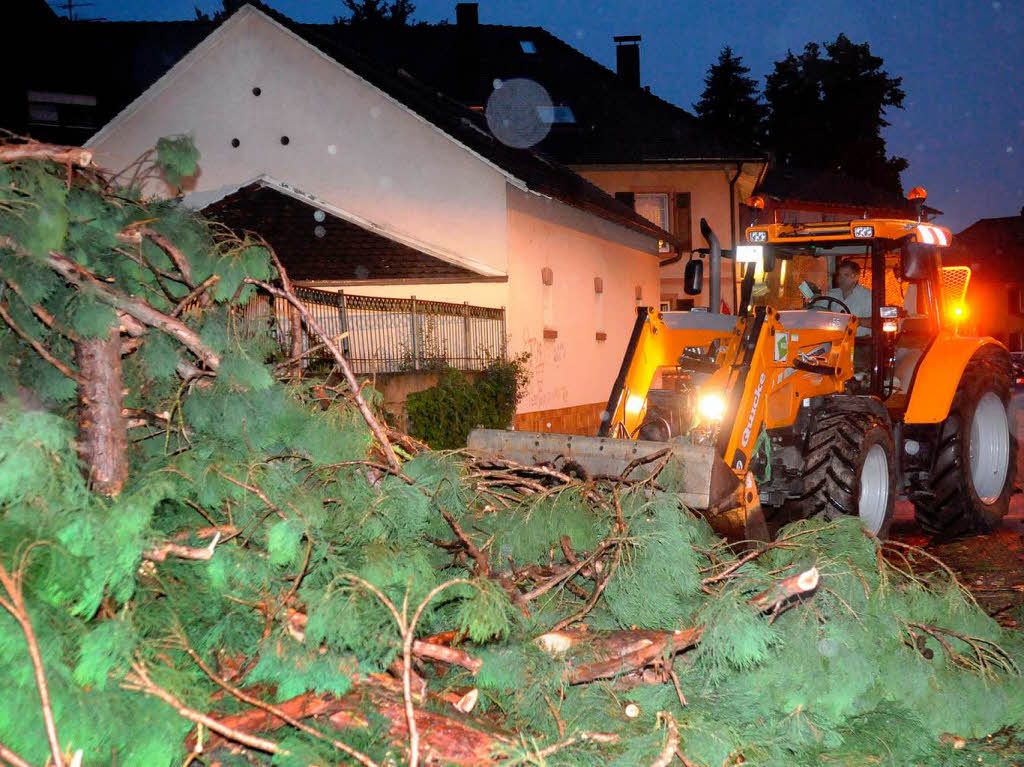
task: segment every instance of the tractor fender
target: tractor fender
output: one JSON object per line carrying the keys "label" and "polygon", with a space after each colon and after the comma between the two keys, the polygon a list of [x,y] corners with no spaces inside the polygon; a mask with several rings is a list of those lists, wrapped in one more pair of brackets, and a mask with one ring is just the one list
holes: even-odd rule
{"label": "tractor fender", "polygon": [[911,392],[904,420],[908,424],[938,424],[946,419],[964,371],[971,360],[977,357],[991,356],[1004,362],[1008,370],[1010,365],[1009,356],[1005,346],[991,338],[967,337],[957,336],[943,332],[935,340],[928,349],[919,365],[912,381]]}

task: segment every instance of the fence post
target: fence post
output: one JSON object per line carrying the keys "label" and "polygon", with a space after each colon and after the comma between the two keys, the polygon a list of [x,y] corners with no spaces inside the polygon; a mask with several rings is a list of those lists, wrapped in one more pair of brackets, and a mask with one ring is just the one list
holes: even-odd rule
{"label": "fence post", "polygon": [[417,322],[417,302],[415,296],[411,296],[410,303],[410,317],[412,341],[413,366],[415,371],[420,369],[420,355]]}
{"label": "fence post", "polygon": [[501,308],[501,334],[500,343],[501,357],[502,361],[507,361],[507,347],[506,324],[506,311],[504,305]]}
{"label": "fence post", "polygon": [[470,310],[468,300],[464,304],[463,328],[464,332],[464,364],[467,369],[470,367],[470,363],[472,359],[470,323],[469,319],[470,315]]}
{"label": "fence post", "polygon": [[[351,348],[352,336],[349,327],[346,304],[346,297],[343,289],[338,292],[338,306],[340,322],[340,334],[343,336],[341,344],[343,355],[347,358],[351,358]],[[345,332],[349,332],[348,337],[344,336]]]}

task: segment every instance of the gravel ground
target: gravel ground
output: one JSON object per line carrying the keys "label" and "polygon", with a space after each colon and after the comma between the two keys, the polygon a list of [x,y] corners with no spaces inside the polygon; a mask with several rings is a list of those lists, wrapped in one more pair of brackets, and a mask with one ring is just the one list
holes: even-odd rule
{"label": "gravel ground", "polygon": [[[980,605],[1007,627],[1018,627],[1024,620],[1024,494],[1018,491],[1012,498],[1009,513],[998,528],[990,534],[943,544],[932,544],[927,536],[923,535],[914,522],[913,507],[907,502],[898,502],[890,537],[923,548],[943,561],[958,573],[961,580],[974,594]],[[1017,395],[1013,411],[1017,426],[1018,442],[1024,447],[1024,396]],[[1024,485],[1024,448],[1018,452],[1017,484]],[[915,562],[915,566],[932,569],[926,561]]]}

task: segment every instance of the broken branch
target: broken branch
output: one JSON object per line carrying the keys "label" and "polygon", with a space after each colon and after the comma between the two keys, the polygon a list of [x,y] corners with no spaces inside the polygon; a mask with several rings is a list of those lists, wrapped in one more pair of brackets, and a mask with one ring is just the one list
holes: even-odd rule
{"label": "broken branch", "polygon": [[17,325],[2,304],[0,304],[0,316],[14,332],[34,349],[37,354],[56,368],[64,375],[80,384],[84,382],[82,377],[75,371],[59,360],[40,343]]}
{"label": "broken branch", "polygon": [[38,642],[24,600],[22,585],[22,572],[21,567],[10,574],[0,562],[0,582],[8,598],[0,597],[0,605],[12,615],[24,633],[39,695],[46,734],[50,749],[54,767],[64,767],[63,755],[58,736],[46,678]]}
{"label": "broken branch", "polygon": [[30,142],[19,144],[8,144],[0,146],[0,162],[13,162],[30,159],[48,160],[65,165],[70,165],[82,168],[88,168],[92,163],[93,153],[89,150],[77,147]]}
{"label": "broken branch", "polygon": [[169,542],[143,552],[143,558],[152,561],[163,562],[170,556],[185,559],[203,561],[207,561],[212,558],[215,549],[221,538],[221,532],[217,531],[211,543],[204,547],[192,547]]}
{"label": "broken branch", "polygon": [[[260,287],[275,296],[285,299],[295,308],[308,328],[321,340],[331,353],[346,379],[353,393],[353,398],[363,418],[380,444],[389,466],[395,471],[401,471],[401,466],[390,442],[380,423],[373,414],[361,393],[359,384],[348,362],[335,342],[321,327],[302,303],[295,295],[293,290],[283,290],[261,280],[246,278],[243,282]],[[275,253],[271,250],[273,259],[282,277],[282,283],[288,285],[286,274]]]}
{"label": "broken branch", "polygon": [[219,365],[220,359],[218,354],[201,340],[198,334],[179,320],[160,312],[141,299],[129,296],[106,285],[85,269],[66,256],[56,251],[50,251],[46,259],[48,264],[68,282],[78,288],[89,286],[96,297],[114,308],[125,312],[146,325],[157,328],[178,340],[210,368],[215,370]]}

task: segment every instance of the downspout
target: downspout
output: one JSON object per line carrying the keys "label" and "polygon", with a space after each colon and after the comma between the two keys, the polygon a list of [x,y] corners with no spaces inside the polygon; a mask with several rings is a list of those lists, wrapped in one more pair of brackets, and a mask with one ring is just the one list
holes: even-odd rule
{"label": "downspout", "polygon": [[736,166],[736,173],[729,182],[730,231],[731,237],[731,247],[734,254],[732,262],[733,310],[734,314],[739,314],[738,302],[737,263],[735,256],[737,240],[736,223],[735,185],[742,172],[743,162],[739,161]]}

